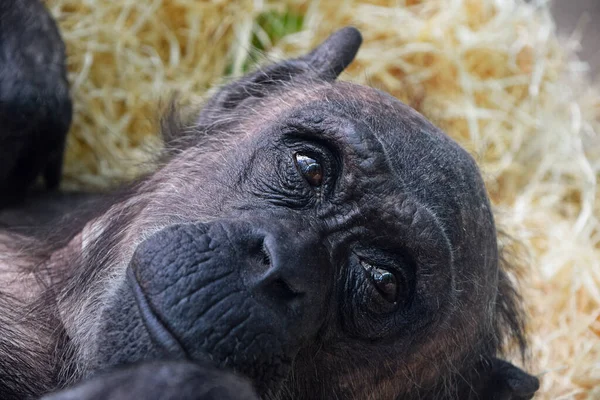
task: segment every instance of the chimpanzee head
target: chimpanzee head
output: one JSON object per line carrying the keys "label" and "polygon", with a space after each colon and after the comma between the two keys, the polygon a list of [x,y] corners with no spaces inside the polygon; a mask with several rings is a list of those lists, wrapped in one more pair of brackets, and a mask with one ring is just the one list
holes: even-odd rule
{"label": "chimpanzee head", "polygon": [[537,380],[498,358],[505,323],[515,327],[515,335],[522,337],[512,290],[500,265],[493,214],[478,168],[468,153],[414,110],[381,91],[335,80],[353,59],[363,39],[356,29],[346,28],[335,33],[308,55],[268,66],[223,87],[204,107],[193,123],[168,134],[169,158],[154,174],[142,181],[121,205],[95,221],[84,236],[82,261],[94,266],[84,269],[93,291],[70,290],[89,306],[70,321],[63,309],[68,333],[79,338],[80,364],[93,364],[95,369],[147,359],[184,359],[215,363],[247,377],[265,398],[529,398],[537,388]]}

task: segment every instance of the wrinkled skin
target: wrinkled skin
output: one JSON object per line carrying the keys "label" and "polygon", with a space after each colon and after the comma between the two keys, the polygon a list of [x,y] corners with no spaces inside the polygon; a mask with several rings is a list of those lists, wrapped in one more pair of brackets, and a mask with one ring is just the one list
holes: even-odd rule
{"label": "wrinkled skin", "polygon": [[[0,314],[0,395],[4,398],[36,397],[54,391],[47,399],[119,399],[123,398],[248,399],[530,399],[539,386],[536,378],[500,358],[504,339],[513,334],[524,350],[523,323],[517,296],[501,266],[495,226],[490,204],[476,163],[462,148],[415,111],[381,91],[335,80],[354,57],[362,40],[357,30],[345,27],[307,56],[271,65],[223,87],[188,123],[165,123],[166,151],[156,171],[120,192],[98,199],[79,198],[65,211],[45,196],[0,214],[7,228],[0,232],[0,268],[14,279],[0,297],[0,305],[36,320]],[[46,207],[51,211],[27,229],[14,221]],[[56,231],[57,217],[65,229]]]}

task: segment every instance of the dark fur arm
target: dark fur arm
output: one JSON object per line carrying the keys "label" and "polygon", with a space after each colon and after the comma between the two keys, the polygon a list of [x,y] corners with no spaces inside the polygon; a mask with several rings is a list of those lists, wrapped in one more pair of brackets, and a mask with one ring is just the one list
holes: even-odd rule
{"label": "dark fur arm", "polygon": [[122,400],[134,398],[152,400],[172,399],[187,400],[259,400],[250,384],[241,378],[229,373],[209,367],[183,362],[157,362],[136,365],[103,374],[60,392],[46,396],[41,400]]}

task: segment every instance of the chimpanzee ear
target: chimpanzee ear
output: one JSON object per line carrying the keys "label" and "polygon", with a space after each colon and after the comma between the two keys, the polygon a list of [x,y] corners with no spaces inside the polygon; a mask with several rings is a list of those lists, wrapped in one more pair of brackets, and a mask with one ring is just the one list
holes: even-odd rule
{"label": "chimpanzee ear", "polygon": [[491,368],[489,371],[481,399],[498,400],[526,400],[531,399],[539,388],[539,382],[538,378],[527,373],[521,369],[506,361],[495,358],[491,362]]}
{"label": "chimpanzee ear", "polygon": [[336,79],[354,59],[362,42],[362,37],[359,31],[353,27],[347,27],[337,31],[328,37],[324,42],[309,53],[297,60],[307,64],[310,73],[326,81],[332,81]]}
{"label": "chimpanzee ear", "polygon": [[362,42],[362,36],[356,28],[346,27],[335,32],[311,52],[298,58],[288,60],[265,67],[247,75],[222,88],[219,92],[208,101],[200,115],[198,122],[200,125],[214,123],[222,113],[235,109],[246,99],[265,97],[284,87],[286,83],[303,80],[307,82],[318,80],[325,81],[334,81],[353,60]]}

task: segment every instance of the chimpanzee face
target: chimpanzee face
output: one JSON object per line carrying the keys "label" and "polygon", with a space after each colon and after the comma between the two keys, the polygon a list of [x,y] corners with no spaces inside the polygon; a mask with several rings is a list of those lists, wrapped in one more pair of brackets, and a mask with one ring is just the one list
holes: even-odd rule
{"label": "chimpanzee face", "polygon": [[467,153],[415,111],[380,91],[334,80],[352,59],[361,41],[357,31],[348,29],[338,32],[308,56],[271,66],[224,87],[206,106],[195,123],[192,136],[174,141],[184,145],[149,180],[153,189],[137,219],[144,222],[131,225],[132,255],[121,268],[113,267],[111,281],[97,284],[111,294],[98,316],[94,359],[98,368],[147,359],[185,359],[209,361],[249,377],[262,395],[277,397],[346,396],[392,398],[409,386],[432,382],[470,354],[476,359],[488,356],[489,343],[493,341],[493,305],[497,292],[498,259],[495,227],[484,187],[475,163]]}

